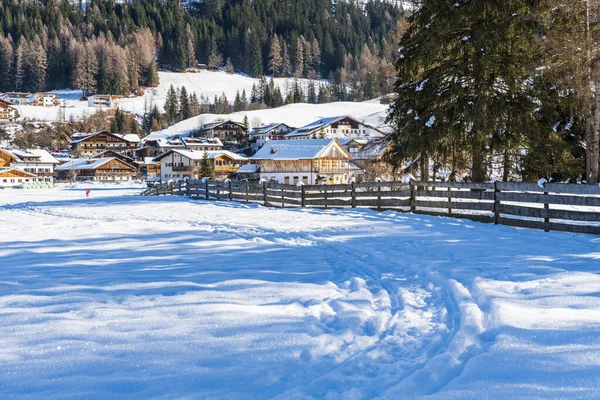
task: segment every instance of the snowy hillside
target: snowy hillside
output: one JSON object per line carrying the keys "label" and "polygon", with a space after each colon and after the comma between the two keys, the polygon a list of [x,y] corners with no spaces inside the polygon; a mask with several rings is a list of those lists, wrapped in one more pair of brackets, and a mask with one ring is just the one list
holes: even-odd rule
{"label": "snowy hillside", "polygon": [[[144,113],[144,105],[151,107],[154,103],[162,112],[168,89],[172,84],[175,88],[184,86],[189,93],[195,93],[199,96],[203,95],[212,101],[215,95],[220,97],[223,92],[227,96],[229,101],[233,102],[237,91],[246,90],[249,99],[253,84],[258,84],[259,80],[240,74],[229,74],[225,72],[204,70],[197,72],[178,73],[170,72],[159,72],[160,83],[158,87],[146,89],[144,96],[120,99],[115,102],[116,106],[125,111],[140,114]],[[62,90],[54,91],[65,106],[65,119],[77,118],[94,113],[97,109],[88,107],[87,102],[79,100],[81,96],[81,91]],[[21,116],[25,119],[43,121],[56,121],[59,116],[59,107],[23,106],[16,106]],[[293,87],[294,79],[290,78],[274,78],[276,84],[285,93]],[[308,81],[300,78],[299,85],[307,85]]]}
{"label": "snowy hillside", "polygon": [[388,106],[373,102],[356,103],[350,102],[338,102],[323,104],[292,104],[273,109],[239,112],[226,115],[205,114],[183,121],[161,131],[151,133],[148,138],[152,139],[177,135],[184,135],[196,130],[203,124],[219,119],[231,119],[238,122],[243,122],[245,115],[252,127],[273,122],[282,122],[294,127],[301,127],[321,118],[346,115],[354,117],[370,125],[385,131],[389,129],[384,125]]}
{"label": "snowy hillside", "polygon": [[82,188],[33,192],[9,191],[0,193],[0,218],[5,232],[0,239],[0,398],[74,398],[144,399],[148,398],[281,399],[428,399],[597,398],[600,367],[600,258],[598,237],[517,229],[445,218],[360,210],[291,210],[230,203],[212,203],[175,197],[144,198],[132,195],[140,189],[94,186],[88,200]]}

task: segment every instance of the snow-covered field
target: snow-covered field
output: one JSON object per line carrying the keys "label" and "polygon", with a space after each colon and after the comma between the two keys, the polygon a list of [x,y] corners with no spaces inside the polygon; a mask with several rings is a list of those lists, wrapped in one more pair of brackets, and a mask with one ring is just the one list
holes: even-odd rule
{"label": "snow-covered field", "polygon": [[0,397],[46,398],[357,399],[402,399],[597,398],[600,385],[600,237],[524,230],[442,218],[363,210],[283,210],[227,202],[209,203],[177,197],[138,197],[139,187],[93,186],[90,199],[85,197],[83,185],[45,191],[0,191]]}

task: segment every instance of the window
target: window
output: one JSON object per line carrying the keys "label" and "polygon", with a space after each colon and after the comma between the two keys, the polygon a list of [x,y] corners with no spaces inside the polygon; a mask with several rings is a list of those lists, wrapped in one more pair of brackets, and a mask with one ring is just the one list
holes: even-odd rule
{"label": "window", "polygon": [[288,176],[284,177],[284,184],[290,184],[290,178],[291,177]]}
{"label": "window", "polygon": [[298,176],[294,176],[293,179],[293,183],[294,185],[298,184],[299,180],[299,177]]}
{"label": "window", "polygon": [[308,184],[308,176],[303,176],[302,178],[302,182],[305,184]]}

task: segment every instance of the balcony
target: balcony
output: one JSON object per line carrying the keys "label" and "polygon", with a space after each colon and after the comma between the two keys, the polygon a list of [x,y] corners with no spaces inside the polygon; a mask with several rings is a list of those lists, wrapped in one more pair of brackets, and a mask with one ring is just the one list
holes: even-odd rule
{"label": "balcony", "polygon": [[171,167],[172,171],[175,172],[192,172],[194,168],[195,167],[189,166],[185,166],[181,167],[180,166],[176,167]]}

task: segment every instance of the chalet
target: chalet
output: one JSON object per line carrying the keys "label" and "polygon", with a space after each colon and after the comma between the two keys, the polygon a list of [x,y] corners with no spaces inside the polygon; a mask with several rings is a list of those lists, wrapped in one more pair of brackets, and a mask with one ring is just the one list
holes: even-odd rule
{"label": "chalet", "polygon": [[103,157],[99,158],[83,157],[72,160],[56,168],[58,179],[65,180],[83,180],[106,181],[129,181],[135,179],[138,174],[137,168],[115,157]]}
{"label": "chalet", "polygon": [[57,105],[61,104],[56,93],[41,92],[37,92],[32,95],[32,100],[31,104],[37,106],[41,106],[48,107]]}
{"label": "chalet", "polygon": [[377,129],[348,116],[338,116],[340,117],[323,118],[296,130],[285,135],[285,139],[300,140],[306,139],[345,138],[368,138],[383,137],[384,133]]}
{"label": "chalet", "polygon": [[272,140],[283,140],[285,135],[295,130],[296,128],[291,127],[283,123],[276,123],[254,129],[249,134],[252,152],[256,153],[260,148],[264,146],[267,141]]}
{"label": "chalet", "polygon": [[32,174],[35,178],[29,182],[46,182],[53,185],[54,170],[55,166],[60,164],[52,155],[45,150],[38,149],[30,150],[10,150],[0,149],[0,168],[15,168],[30,174]]}
{"label": "chalet", "polygon": [[13,105],[30,105],[33,101],[33,96],[31,93],[13,92],[5,92],[0,98],[0,99],[5,101]]}
{"label": "chalet", "polygon": [[378,178],[387,181],[394,181],[397,177],[393,167],[384,158],[386,152],[389,146],[389,141],[382,139],[368,142],[360,147],[354,156],[353,154],[354,163],[362,169],[363,173],[360,177],[359,181],[362,180],[369,182],[375,181]]}
{"label": "chalet", "polygon": [[107,108],[113,108],[113,97],[109,95],[101,95],[97,95],[89,96],[88,99],[88,107]]}
{"label": "chalet", "polygon": [[286,184],[296,184],[300,182],[307,184],[336,184],[347,183],[357,175],[358,169],[351,163],[352,157],[337,139],[308,139],[304,140],[273,140],[268,142],[251,158],[252,162],[257,163],[260,167],[260,179]]}
{"label": "chalet", "polygon": [[245,125],[231,120],[225,121],[218,121],[208,124],[203,125],[201,129],[196,133],[191,135],[193,137],[219,138],[223,144],[225,149],[235,151],[237,151],[245,146],[248,139],[248,130]]}
{"label": "chalet", "polygon": [[0,100],[0,122],[7,122],[12,121],[18,117],[18,113],[16,109],[17,108],[12,107],[11,104],[6,101],[2,100]]}
{"label": "chalet", "polygon": [[133,156],[140,142],[139,136],[135,134],[124,134],[110,133],[105,131],[88,134],[76,134],[71,137],[71,145],[72,151],[80,156],[91,156],[99,152],[107,150],[112,150],[128,156]]}
{"label": "chalet", "polygon": [[199,176],[203,157],[207,154],[216,178],[226,178],[237,171],[241,165],[247,163],[247,159],[244,157],[225,150],[213,151],[199,151],[181,150],[175,149],[167,152],[153,159],[160,163],[160,176],[162,181],[175,180],[189,178],[199,179],[203,176]]}
{"label": "chalet", "polygon": [[136,149],[136,156],[140,159],[147,157],[156,157],[170,150],[177,149],[199,151],[215,151],[220,150],[224,147],[219,138],[196,138],[188,137],[186,138],[169,138],[147,139],[144,140],[143,146]]}
{"label": "chalet", "polygon": [[4,168],[0,167],[0,188],[4,189],[17,188],[21,188],[28,183],[37,182],[37,175],[30,173],[14,167]]}

